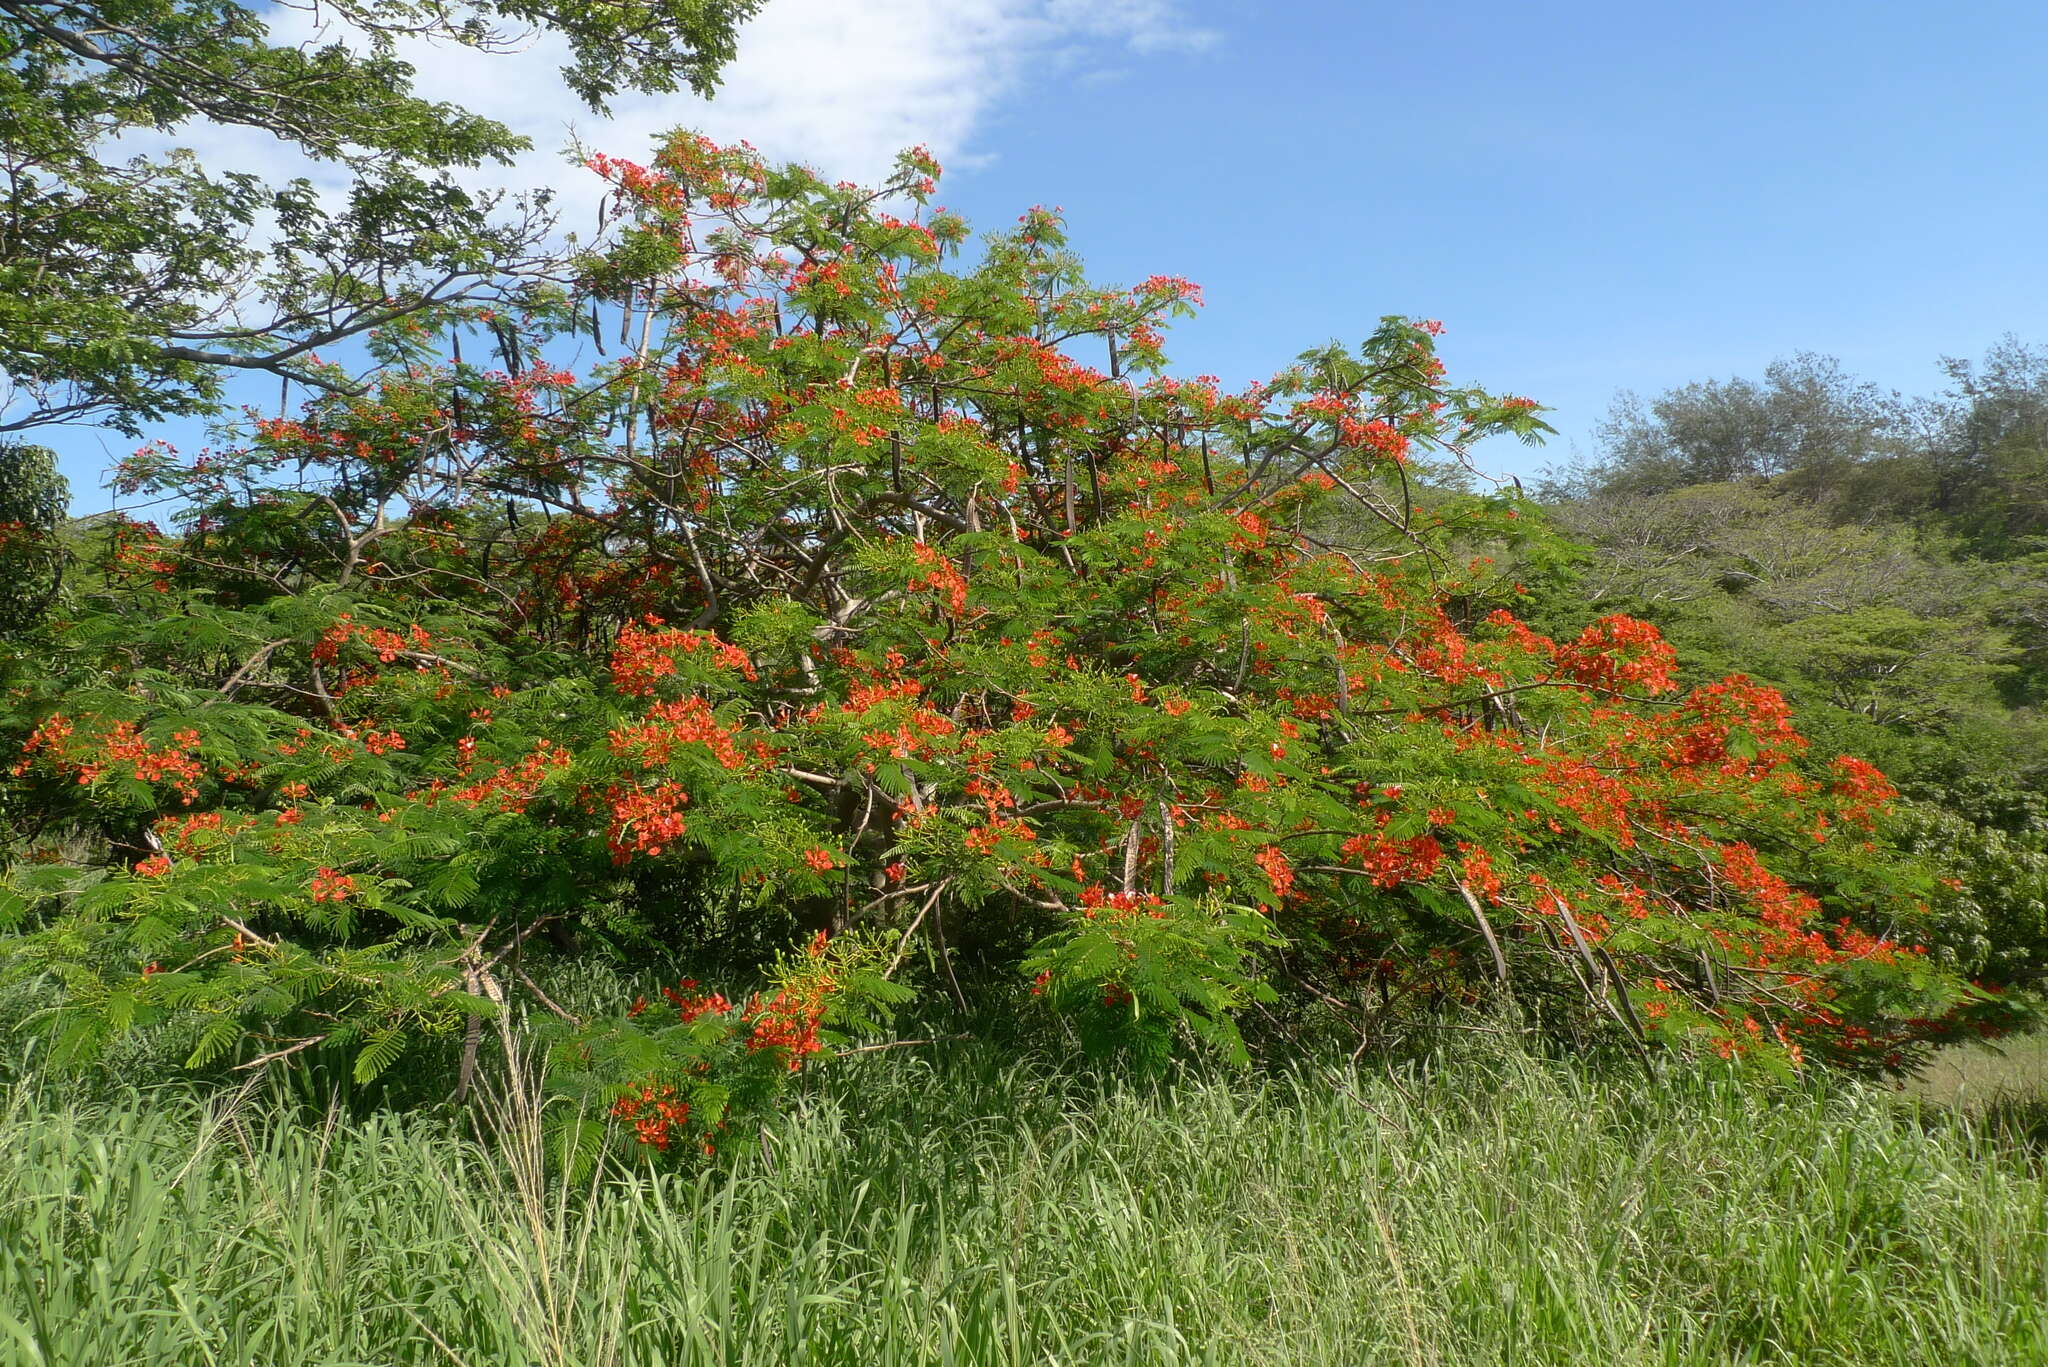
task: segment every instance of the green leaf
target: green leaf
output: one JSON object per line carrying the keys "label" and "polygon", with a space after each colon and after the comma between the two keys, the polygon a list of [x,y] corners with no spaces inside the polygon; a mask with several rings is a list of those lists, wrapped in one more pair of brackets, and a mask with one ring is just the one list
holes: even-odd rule
{"label": "green leaf", "polygon": [[373,1080],[394,1064],[404,1051],[406,1041],[402,1030],[393,1025],[372,1032],[368,1041],[357,1055],[353,1069],[354,1080],[361,1085]]}
{"label": "green leaf", "polygon": [[184,1063],[185,1068],[194,1069],[203,1067],[220,1057],[243,1036],[242,1026],[233,1017],[217,1016],[207,1024]]}

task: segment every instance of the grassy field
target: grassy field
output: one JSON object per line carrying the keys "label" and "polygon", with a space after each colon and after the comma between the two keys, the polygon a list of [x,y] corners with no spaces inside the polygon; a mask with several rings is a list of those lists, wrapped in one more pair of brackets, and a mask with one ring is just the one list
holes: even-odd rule
{"label": "grassy field", "polygon": [[968,1047],[925,1058],[906,1051],[846,1061],[786,1121],[707,1170],[661,1177],[612,1173],[590,1189],[564,1190],[521,1144],[489,1153],[438,1120],[290,1120],[259,1097],[150,1091],[85,1102],[33,1083],[17,1085],[0,1116],[0,1361],[63,1364],[800,1364],[1539,1363],[2036,1364],[2048,1360],[2048,1166],[2024,1107],[1976,1117],[1869,1089],[1795,1092],[1695,1079],[1662,1084],[1519,1058],[1466,1058],[1402,1071],[1182,1080],[1171,1086],[1075,1081]]}
{"label": "grassy field", "polygon": [[2003,1041],[1994,1047],[1976,1046],[1944,1050],[1914,1077],[1909,1088],[1914,1094],[1946,1105],[1981,1111],[2002,1106],[2048,1104],[2048,1033]]}

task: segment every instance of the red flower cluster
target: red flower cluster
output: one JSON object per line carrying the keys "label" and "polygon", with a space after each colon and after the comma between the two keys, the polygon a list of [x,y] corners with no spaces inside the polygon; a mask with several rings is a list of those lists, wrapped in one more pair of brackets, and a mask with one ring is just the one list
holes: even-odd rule
{"label": "red flower cluster", "polygon": [[167,744],[157,747],[141,736],[133,721],[115,721],[94,738],[76,736],[73,721],[61,714],[53,714],[38,725],[24,744],[21,757],[11,769],[16,777],[28,773],[38,752],[59,772],[74,775],[79,785],[90,785],[116,766],[123,766],[133,778],[145,783],[167,782],[187,807],[198,799],[198,783],[206,771],[194,753],[202,744],[198,731],[187,728],[174,733]]}
{"label": "red flower cluster", "polygon": [[605,794],[610,816],[607,843],[615,863],[624,864],[636,853],[656,857],[688,830],[680,810],[689,800],[689,794],[677,783],[664,782],[650,790],[614,787]]}
{"label": "red flower cluster", "polygon": [[[1756,685],[1740,674],[1694,690],[1664,724],[1664,763],[1675,770],[1709,768],[1727,777],[1757,776],[1788,762],[1808,744],[1792,725],[1789,705],[1776,690]],[[1730,748],[1733,733],[1739,730],[1747,736],[1749,755]]]}
{"label": "red flower cluster", "polygon": [[608,734],[612,754],[636,759],[644,769],[655,769],[670,764],[679,745],[704,745],[723,768],[734,770],[744,768],[746,761],[735,744],[735,733],[720,724],[707,701],[694,695],[674,702],[655,702],[647,710],[645,722],[613,730]]}
{"label": "red flower cluster", "polygon": [[231,823],[221,812],[197,812],[180,817],[166,816],[158,819],[154,826],[159,838],[178,853],[195,858],[203,852],[253,824],[253,818],[243,818]]}
{"label": "red flower cluster", "polygon": [[1265,845],[1253,857],[1254,861],[1264,873],[1270,885],[1272,898],[1275,903],[1284,903],[1292,892],[1295,884],[1295,871],[1284,853],[1275,845]]}
{"label": "red flower cluster", "polygon": [[1588,625],[1573,644],[1558,648],[1555,662],[1559,673],[1587,686],[1611,693],[1633,685],[1655,695],[1675,688],[1676,653],[1653,624],[1616,613]]}
{"label": "red flower cluster", "polygon": [[1782,932],[1797,932],[1819,911],[1819,904],[1811,895],[1793,888],[1785,880],[1764,867],[1754,849],[1744,843],[1730,843],[1721,850],[1722,869],[1730,884],[1752,904],[1764,924]]}
{"label": "red flower cluster", "polygon": [[[332,664],[338,660],[342,647],[353,639],[361,639],[369,649],[375,652],[382,663],[393,663],[403,654],[423,655],[432,654],[433,642],[429,634],[416,623],[411,625],[406,634],[354,622],[350,614],[337,617],[335,625],[318,637],[310,653],[315,663]],[[421,668],[427,667],[429,661],[422,661]]]}
{"label": "red flower cluster", "polygon": [[1843,754],[1830,765],[1832,776],[1831,791],[1839,801],[1839,810],[1844,817],[1868,828],[1881,810],[1897,797],[1897,790],[1875,765]]}
{"label": "red flower cluster", "polygon": [[1368,453],[1397,463],[1405,461],[1411,444],[1410,439],[1384,421],[1363,421],[1347,416],[1339,420],[1339,436],[1344,445],[1354,450]]}
{"label": "red flower cluster", "polygon": [[1098,884],[1090,884],[1082,889],[1079,898],[1084,917],[1093,919],[1107,911],[1110,920],[1124,920],[1135,916],[1141,912],[1153,919],[1166,918],[1165,901],[1156,894],[1127,891],[1111,893]]}
{"label": "red flower cluster", "polygon": [[1370,876],[1375,885],[1388,889],[1396,888],[1404,882],[1418,882],[1433,876],[1442,862],[1444,850],[1435,837],[1426,835],[1403,839],[1392,839],[1379,834],[1361,834],[1344,841],[1340,851],[1346,859],[1355,860]]}
{"label": "red flower cluster", "polygon": [[658,681],[674,675],[678,669],[677,654],[705,652],[716,666],[737,672],[750,682],[758,678],[754,667],[746,652],[705,631],[662,629],[662,619],[650,615],[644,619],[646,626],[628,621],[621,629],[615,643],[611,661],[611,676],[616,690],[629,696],[647,696],[653,692]]}
{"label": "red flower cluster", "polygon": [[723,1015],[731,1012],[733,1004],[721,993],[698,993],[694,990],[698,985],[696,979],[683,979],[675,989],[663,988],[661,993],[676,1008],[679,1021],[684,1024],[690,1024],[706,1014]]}
{"label": "red flower cluster", "polygon": [[1461,857],[1458,871],[1460,880],[1477,896],[1496,905],[1502,901],[1505,885],[1495,868],[1491,854],[1485,848],[1462,841],[1457,847]]}
{"label": "red flower cluster", "polygon": [[941,595],[951,615],[957,618],[965,613],[968,593],[967,581],[956,566],[940,552],[922,541],[913,544],[913,553],[919,565],[925,567],[925,574],[911,576],[908,587],[913,591],[928,589]]}
{"label": "red flower cluster", "polygon": [[637,1142],[665,1153],[676,1135],[684,1131],[690,1112],[689,1103],[678,1099],[675,1087],[648,1082],[643,1084],[638,1092],[619,1097],[611,1108],[611,1116],[631,1125]]}
{"label": "red flower cluster", "polygon": [[819,1033],[823,1016],[823,1003],[796,996],[785,990],[764,1001],[757,996],[749,1005],[742,1019],[752,1026],[746,1045],[751,1050],[785,1050],[790,1071],[798,1071],[804,1058],[822,1049]]}
{"label": "red flower cluster", "polygon": [[[494,773],[473,784],[446,793],[449,799],[471,805],[492,801],[500,812],[525,813],[549,774],[568,767],[574,758],[569,750],[543,738],[536,742],[535,750],[516,765],[499,767]],[[474,749],[473,741],[464,751],[465,755]]]}
{"label": "red flower cluster", "polygon": [[149,578],[155,593],[170,592],[170,576],[176,572],[177,564],[169,555],[170,548],[155,525],[148,523],[122,522],[115,529],[113,561],[119,571]]}

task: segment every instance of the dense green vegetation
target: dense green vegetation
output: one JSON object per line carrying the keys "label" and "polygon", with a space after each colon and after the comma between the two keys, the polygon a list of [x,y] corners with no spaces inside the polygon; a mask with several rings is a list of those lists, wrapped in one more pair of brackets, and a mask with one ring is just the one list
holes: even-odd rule
{"label": "dense green vegetation", "polygon": [[1762,379],[1690,384],[1646,403],[1624,396],[1605,425],[1598,459],[1554,474],[1546,492],[1559,528],[1583,547],[1568,570],[1544,578],[1559,610],[1621,609],[1658,622],[1696,678],[1738,670],[1782,690],[1817,743],[1874,760],[1904,792],[1896,835],[1939,859],[1961,886],[1944,904],[1945,937],[1974,972],[2004,984],[2038,984],[2048,972],[2048,466],[2048,350],[2007,338],[1979,362],[1945,361],[1948,390],[1920,400],[1884,394],[1813,355],[1774,363]]}
{"label": "dense green vegetation", "polygon": [[[962,220],[929,208],[939,168],[913,149],[881,187],[844,185],[681,133],[644,165],[600,155],[613,229],[578,260],[574,298],[468,317],[496,367],[409,323],[376,334],[377,371],[195,455],[148,446],[118,467],[118,487],[166,500],[169,528],[118,517],[20,534],[72,570],[0,648],[0,809],[13,813],[0,884],[0,967],[63,987],[47,1018],[58,1058],[81,1065],[142,1027],[184,1031],[191,1068],[341,1055],[361,1084],[460,1037],[448,1091],[466,1095],[484,1039],[520,1004],[551,1016],[551,1078],[666,1154],[703,1148],[828,1046],[876,1035],[915,996],[1014,1015],[1149,1066],[1194,1049],[1245,1062],[1248,1014],[1384,1037],[1513,998],[1552,1039],[1798,1069],[1901,1070],[1945,1038],[2023,1020],[2026,998],[1968,982],[1985,955],[1932,864],[1893,838],[1893,783],[1857,753],[1807,735],[1782,693],[1741,674],[1692,673],[1653,621],[1574,601],[1573,546],[1521,498],[1470,489],[1473,442],[1546,432],[1534,401],[1451,382],[1429,321],[1386,317],[1358,346],[1322,346],[1236,394],[1167,373],[1164,329],[1200,296],[1186,280],[1091,284],[1056,215],[1037,210],[971,252]],[[587,958],[636,973],[718,956],[727,970],[598,1018],[563,1009],[536,986],[535,961]],[[609,309],[633,349],[582,374],[540,358]]]}
{"label": "dense green vegetation", "polygon": [[[1882,394],[1815,356],[1617,406],[1596,458],[1526,497],[1475,474],[1474,443],[1548,433],[1536,401],[1450,381],[1429,320],[1390,317],[1234,393],[1170,373],[1164,331],[1200,303],[1189,281],[1091,282],[1052,212],[974,243],[922,148],[865,188],[677,132],[644,164],[599,154],[600,229],[567,243],[540,198],[513,205],[450,176],[520,150],[503,127],[416,97],[400,42],[566,40],[579,97],[712,86],[756,0],[339,0],[318,43],[285,43],[236,0],[56,0],[0,6],[0,434],[86,418],[138,436],[173,414],[222,420],[206,451],[147,443],[110,476],[157,513],[74,518],[47,449],[0,443],[0,1363],[894,1364],[2035,1363],[2048,1353],[2048,1098],[1979,1083],[1984,1052],[1897,1088],[1942,1046],[2037,1023],[2048,957],[2048,353],[2007,341],[1925,401]],[[134,145],[202,125],[269,136],[348,175],[341,197]],[[283,384],[275,415],[225,412],[225,376],[253,370]]]}

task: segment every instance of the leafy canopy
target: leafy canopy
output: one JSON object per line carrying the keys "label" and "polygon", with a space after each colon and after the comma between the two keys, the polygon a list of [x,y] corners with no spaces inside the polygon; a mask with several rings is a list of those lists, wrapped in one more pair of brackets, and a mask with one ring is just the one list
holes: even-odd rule
{"label": "leafy canopy", "polygon": [[[518,1002],[560,1018],[559,1080],[596,1091],[650,1148],[688,1147],[825,1047],[880,1022],[907,988],[1057,1016],[1094,1044],[1156,1055],[1189,1040],[1242,1057],[1241,1012],[1391,1021],[1513,995],[1554,1026],[1774,1063],[1888,1067],[1996,1006],[1915,946],[1932,881],[1883,841],[1890,784],[1861,760],[1810,752],[1779,694],[1737,675],[1677,691],[1675,654],[1652,625],[1618,613],[1539,633],[1490,556],[1542,555],[1554,536],[1521,500],[1466,489],[1463,448],[1484,435],[1544,432],[1535,403],[1448,382],[1430,323],[1388,318],[1357,346],[1326,345],[1240,393],[1166,373],[1163,328],[1200,299],[1185,280],[1089,284],[1056,216],[1036,209],[964,260],[965,224],[928,205],[938,168],[920,151],[869,190],[679,134],[647,165],[597,157],[616,222],[582,263],[570,314],[594,300],[626,319],[627,354],[575,373],[548,358],[560,314],[495,318],[496,366],[426,354],[193,461],[148,448],[122,470],[126,486],[182,500],[176,529],[111,523],[90,535],[95,578],[72,589],[57,627],[12,659],[5,725],[25,829],[1,910],[13,963],[63,981],[62,1043],[83,1054],[139,1021],[188,1021],[196,1064],[346,1047],[367,1079],[433,1035],[467,1040]],[[547,944],[652,964],[753,942],[772,963],[757,994],[680,984],[626,1019],[582,1020],[549,999],[521,964]]]}
{"label": "leafy canopy", "polygon": [[[49,0],[0,8],[0,151],[11,169],[0,234],[0,369],[9,385],[0,432],[90,418],[131,433],[161,416],[212,411],[224,371],[266,371],[318,386],[346,380],[314,363],[313,352],[411,314],[435,315],[505,293],[511,279],[547,276],[549,220],[543,203],[514,206],[460,188],[448,169],[505,160],[525,144],[501,125],[413,93],[413,68],[396,54],[399,39],[436,39],[488,50],[516,47],[535,29],[568,39],[570,87],[595,109],[621,89],[710,91],[733,50],[735,26],[759,8],[759,0],[494,0],[452,5],[435,0],[324,0],[317,6],[251,6],[228,0]],[[273,186],[245,166],[203,165],[187,151],[131,156],[136,136],[176,137],[198,125],[252,131],[349,173],[346,193],[329,200],[304,179]],[[316,31],[310,42],[279,40],[270,24],[303,7]]]}

